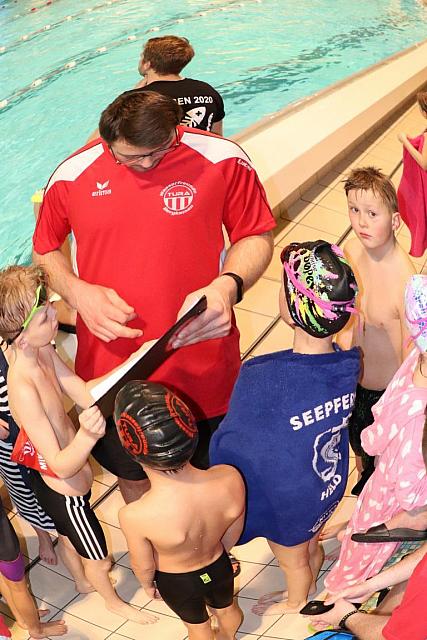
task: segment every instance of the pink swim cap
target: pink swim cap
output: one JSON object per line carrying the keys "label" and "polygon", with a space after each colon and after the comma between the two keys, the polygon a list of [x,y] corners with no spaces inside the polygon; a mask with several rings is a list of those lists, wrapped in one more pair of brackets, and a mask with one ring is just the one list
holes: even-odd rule
{"label": "pink swim cap", "polygon": [[416,274],[410,277],[407,283],[405,293],[405,311],[408,329],[413,340],[420,352],[427,352],[427,275]]}

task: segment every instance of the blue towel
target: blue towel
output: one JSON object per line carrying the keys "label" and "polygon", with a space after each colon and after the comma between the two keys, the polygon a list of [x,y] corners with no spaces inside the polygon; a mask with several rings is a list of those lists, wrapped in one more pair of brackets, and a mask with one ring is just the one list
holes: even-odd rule
{"label": "blue towel", "polygon": [[244,544],[259,535],[284,546],[294,546],[310,539],[333,513],[344,493],[348,474],[349,448],[347,423],[352,411],[359,372],[359,351],[355,348],[344,352],[335,346],[335,353],[312,355],[299,354],[288,350],[253,358],[243,365],[232,395],[228,413],[210,442],[210,464],[229,464],[237,468],[245,478],[247,489],[247,510],[245,527],[238,544]]}

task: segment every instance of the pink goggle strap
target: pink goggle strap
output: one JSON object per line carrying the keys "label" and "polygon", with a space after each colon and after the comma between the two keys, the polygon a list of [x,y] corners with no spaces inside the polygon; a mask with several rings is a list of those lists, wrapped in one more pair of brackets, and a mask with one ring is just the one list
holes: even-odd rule
{"label": "pink goggle strap", "polygon": [[[407,322],[411,325],[418,326],[418,331],[414,335],[410,335],[405,341],[405,349],[409,345],[411,341],[416,341],[422,334],[427,328],[427,316],[423,316],[414,320],[408,317],[406,310],[405,311],[405,315]],[[421,327],[419,326],[421,323],[425,324]]]}
{"label": "pink goggle strap", "polygon": [[289,265],[285,261],[284,268],[289,279],[295,288],[322,309],[326,311],[334,311],[336,307],[342,307],[344,311],[354,314],[358,314],[358,310],[354,307],[354,300],[342,301],[331,301],[325,300],[319,297],[312,291],[303,285],[295,276]]}

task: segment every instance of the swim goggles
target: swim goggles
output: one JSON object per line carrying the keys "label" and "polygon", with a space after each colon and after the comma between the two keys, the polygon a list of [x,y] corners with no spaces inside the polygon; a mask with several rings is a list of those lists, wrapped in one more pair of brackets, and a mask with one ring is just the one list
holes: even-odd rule
{"label": "swim goggles", "polygon": [[[286,248],[281,253],[280,259],[281,259],[284,269],[288,278],[297,291],[308,298],[324,311],[331,313],[341,312],[345,311],[345,312],[357,314],[358,312],[354,305],[354,299],[343,301],[334,301],[326,300],[316,295],[313,291],[309,289],[295,276],[295,272],[285,260],[285,256]],[[336,277],[335,274],[331,274],[331,277]]]}
{"label": "swim goggles", "polygon": [[36,290],[35,296],[35,300],[34,304],[29,313],[18,332],[13,338],[6,341],[9,345],[17,339],[22,332],[26,329],[36,313],[36,312],[47,304],[49,300],[46,288],[44,284],[40,284]]}

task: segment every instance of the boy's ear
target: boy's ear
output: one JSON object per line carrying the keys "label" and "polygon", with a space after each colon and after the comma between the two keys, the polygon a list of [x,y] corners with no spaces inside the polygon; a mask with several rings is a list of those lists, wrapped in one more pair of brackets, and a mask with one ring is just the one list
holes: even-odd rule
{"label": "boy's ear", "polygon": [[21,349],[26,349],[28,345],[26,338],[23,336],[19,336],[17,340],[15,342],[16,346]]}
{"label": "boy's ear", "polygon": [[148,61],[143,61],[141,65],[142,71],[142,75],[146,75],[151,68],[151,63]]}
{"label": "boy's ear", "polygon": [[15,346],[20,349],[24,350],[29,346],[28,343],[27,339],[24,333],[22,333],[14,342]]}
{"label": "boy's ear", "polygon": [[395,233],[399,228],[401,224],[401,217],[399,212],[394,212],[392,215],[392,228]]}

